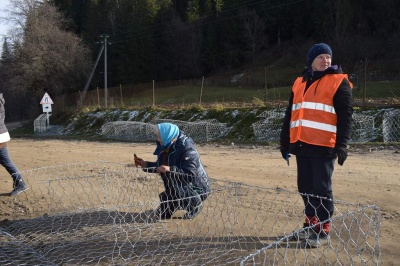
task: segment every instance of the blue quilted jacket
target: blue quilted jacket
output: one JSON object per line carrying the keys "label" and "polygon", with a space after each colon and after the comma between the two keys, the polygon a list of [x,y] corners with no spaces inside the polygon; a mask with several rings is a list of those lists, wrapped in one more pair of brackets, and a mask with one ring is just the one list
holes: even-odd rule
{"label": "blue quilted jacket", "polygon": [[160,166],[162,161],[166,159],[167,165],[170,166],[170,172],[161,175],[166,191],[179,193],[179,191],[191,188],[201,194],[210,192],[210,184],[209,177],[201,162],[199,153],[195,147],[193,140],[181,131],[176,141],[171,146],[168,152],[160,152],[161,146],[159,142],[157,142],[157,147],[154,153],[158,157],[156,162],[147,162],[149,169],[146,169],[150,172],[155,170],[150,168]]}

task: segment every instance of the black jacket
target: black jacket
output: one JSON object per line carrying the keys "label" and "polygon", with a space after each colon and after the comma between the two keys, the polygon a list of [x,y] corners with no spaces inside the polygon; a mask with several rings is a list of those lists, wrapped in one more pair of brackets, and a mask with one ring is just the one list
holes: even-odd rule
{"label": "black jacket", "polygon": [[[333,104],[337,117],[336,147],[340,147],[345,148],[350,138],[350,133],[352,122],[353,106],[352,97],[352,93],[349,81],[344,78],[333,98]],[[285,112],[285,116],[280,135],[280,143],[281,149],[288,149],[290,153],[298,156],[313,157],[329,157],[334,156],[332,148],[308,144],[300,141],[294,143],[290,143],[290,124],[293,100],[294,97],[293,90],[289,99],[289,104]],[[329,74],[343,74],[342,68],[339,66],[332,66],[324,71],[317,71],[311,72],[308,68],[302,73],[303,81],[307,81],[306,91],[312,83]]]}

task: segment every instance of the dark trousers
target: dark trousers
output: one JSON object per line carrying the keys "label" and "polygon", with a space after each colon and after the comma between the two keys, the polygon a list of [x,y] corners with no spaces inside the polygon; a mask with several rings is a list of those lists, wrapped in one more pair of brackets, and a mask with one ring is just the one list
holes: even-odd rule
{"label": "dark trousers", "polygon": [[160,207],[162,211],[168,212],[172,215],[176,210],[180,209],[189,211],[201,204],[205,200],[208,195],[201,195],[193,189],[189,188],[184,189],[180,188],[181,191],[167,190],[159,194],[159,196],[161,203]]}
{"label": "dark trousers", "polygon": [[[320,222],[328,219],[333,215],[334,209],[332,186],[332,174],[333,174],[335,158],[323,157],[304,157],[296,156],[297,166],[297,172],[298,174],[297,179],[298,191],[303,194],[308,194],[306,195],[302,195],[305,207],[305,215],[310,216],[317,216]],[[308,195],[313,195],[323,197],[328,199],[323,199],[310,196]]]}

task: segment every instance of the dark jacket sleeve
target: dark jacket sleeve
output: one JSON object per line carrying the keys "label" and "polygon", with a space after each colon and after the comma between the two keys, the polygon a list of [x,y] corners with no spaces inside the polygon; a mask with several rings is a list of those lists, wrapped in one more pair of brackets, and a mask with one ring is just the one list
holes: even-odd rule
{"label": "dark jacket sleeve", "polygon": [[152,162],[146,161],[147,163],[147,167],[150,167],[148,168],[153,167],[158,167],[158,164],[156,162]]}
{"label": "dark jacket sleeve", "polygon": [[290,98],[289,96],[289,103],[286,109],[284,118],[281,130],[280,137],[280,146],[283,148],[288,148],[290,143],[290,124],[292,107],[294,95],[292,91]]}
{"label": "dark jacket sleeve", "polygon": [[157,173],[157,168],[158,166],[156,162],[152,162],[146,161],[147,165],[147,167],[141,169],[145,172],[150,173]]}
{"label": "dark jacket sleeve", "polygon": [[350,138],[351,127],[352,123],[353,107],[352,95],[352,91],[348,80],[344,79],[338,89],[334,96],[333,101],[334,106],[337,117],[337,129],[336,142],[336,146],[345,148]]}

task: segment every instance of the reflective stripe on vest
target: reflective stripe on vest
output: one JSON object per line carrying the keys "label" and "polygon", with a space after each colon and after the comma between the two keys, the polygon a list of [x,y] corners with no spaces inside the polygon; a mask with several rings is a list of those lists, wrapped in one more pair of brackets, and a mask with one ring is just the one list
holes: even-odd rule
{"label": "reflective stripe on vest", "polygon": [[310,109],[319,110],[331,113],[336,114],[334,107],[325,104],[312,102],[302,102],[304,103],[293,104],[292,107],[292,111],[295,110],[300,110],[298,109],[303,108]]}
{"label": "reflective stripe on vest", "polygon": [[292,128],[299,127],[299,126],[311,128],[336,133],[336,126],[331,125],[317,122],[308,120],[298,120],[290,123],[290,128]]}
{"label": "reflective stripe on vest", "polygon": [[336,130],[337,118],[335,110],[333,106],[333,97],[342,82],[344,78],[348,78],[346,74],[328,74],[311,84],[305,93],[306,82],[300,76],[295,82],[292,89],[294,94],[291,119],[290,124],[290,142],[294,143],[300,140],[306,143],[321,146],[334,147],[336,143]]}

